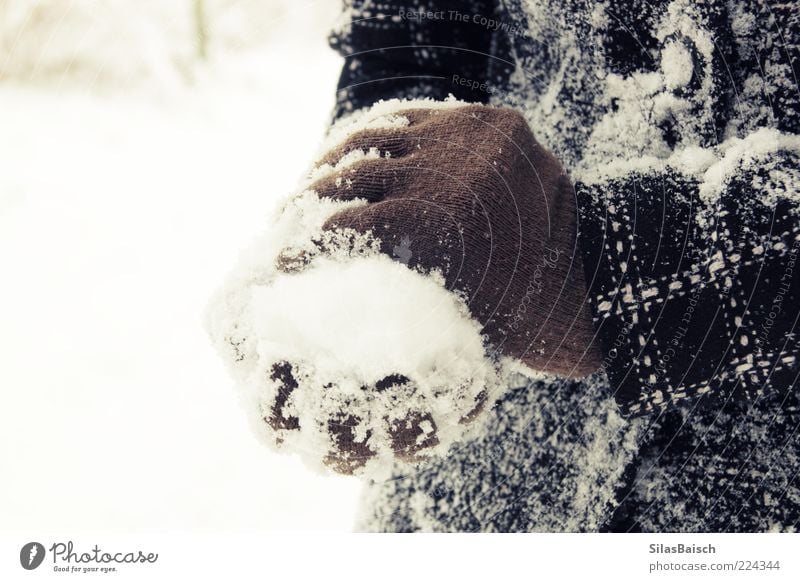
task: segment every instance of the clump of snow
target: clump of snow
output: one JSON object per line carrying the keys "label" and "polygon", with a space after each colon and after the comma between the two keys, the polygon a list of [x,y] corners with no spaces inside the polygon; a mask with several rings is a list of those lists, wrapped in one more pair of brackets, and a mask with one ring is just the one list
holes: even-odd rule
{"label": "clump of snow", "polygon": [[377,159],[381,156],[378,148],[371,148],[366,152],[358,149],[351,151],[346,154],[335,164],[321,164],[308,172],[306,176],[301,182],[301,188],[304,189],[312,186],[315,182],[331,175],[340,173],[345,169],[361,161],[372,159]]}
{"label": "clump of snow", "polygon": [[337,211],[365,204],[359,200],[343,202],[319,198],[313,191],[305,191],[289,200],[267,220],[271,227],[258,238],[244,251],[225,284],[216,295],[212,301],[207,320],[207,327],[217,347],[237,364],[233,370],[246,376],[252,368],[252,344],[249,340],[252,319],[249,315],[250,302],[249,297],[250,287],[254,285],[269,285],[279,273],[275,262],[281,250],[291,248],[301,252],[314,250],[313,237],[321,233],[323,223]]}
{"label": "clump of snow", "polygon": [[712,165],[717,161],[717,156],[715,148],[705,148],[697,146],[690,146],[675,150],[668,160],[668,164],[679,169],[684,173],[691,176],[698,176],[702,174]]}
{"label": "clump of snow", "polygon": [[705,172],[719,160],[719,148],[707,148],[691,145],[686,147],[677,148],[667,157],[645,156],[627,159],[623,158],[611,161],[605,164],[583,169],[576,173],[576,178],[582,183],[591,184],[623,178],[633,173],[643,174],[662,171],[671,168],[681,172],[686,175],[701,178]]}
{"label": "clump of snow", "polygon": [[[780,152],[800,154],[800,136],[783,133],[771,128],[762,128],[743,138],[733,137],[721,144],[719,149],[722,153],[718,162],[708,168],[703,177],[703,182],[700,187],[700,197],[706,201],[713,201],[718,197],[730,179],[743,171],[755,169],[763,165],[765,160]],[[796,168],[782,168],[783,175],[773,182],[784,185],[779,192],[767,189],[768,198],[761,200],[766,204],[771,205],[776,194],[795,202],[800,201],[800,171]]]}
{"label": "clump of snow", "polygon": [[[325,421],[347,414],[358,420],[354,430],[375,456],[366,459],[371,476],[379,475],[395,457],[389,427],[417,415],[426,416],[438,444],[423,451],[426,455],[445,452],[451,444],[463,436],[467,427],[462,423],[487,391],[498,393],[499,373],[486,354],[479,324],[470,318],[463,302],[436,277],[421,275],[382,254],[344,261],[321,257],[303,272],[278,278],[269,286],[253,286],[251,296],[255,352],[259,363],[246,382],[257,395],[261,428],[269,443],[301,454],[314,466],[337,447]],[[269,379],[271,364],[284,361],[292,363],[298,385],[283,408],[283,415],[299,418],[299,430],[275,432],[264,422],[282,384]],[[393,374],[408,378],[408,384],[379,392],[374,385]]]}
{"label": "clump of snow", "polygon": [[359,131],[379,129],[395,129],[409,126],[409,119],[401,114],[403,110],[425,109],[438,110],[444,110],[455,109],[469,104],[450,95],[446,100],[435,100],[431,98],[397,99],[381,100],[369,107],[350,113],[339,118],[331,127],[321,147],[321,155],[340,145],[351,136]]}
{"label": "clump of snow", "polygon": [[675,149],[669,157],[646,156],[629,159],[619,159],[603,165],[585,169],[576,173],[579,180],[587,185],[622,178],[633,173],[653,173],[672,168],[688,176],[696,177],[700,182],[699,195],[707,205],[717,200],[731,178],[738,175],[743,171],[767,168],[769,164],[777,166],[769,172],[773,184],[781,184],[780,188],[762,188],[766,195],[760,200],[767,205],[773,205],[777,196],[791,200],[800,200],[800,171],[794,167],[769,162],[779,153],[800,154],[800,137],[769,128],[761,128],[744,138],[732,137],[717,146],[705,148],[693,145]]}
{"label": "clump of snow", "polygon": [[[436,110],[455,109],[469,104],[451,97],[439,101],[429,98],[381,100],[369,107],[355,111],[338,119],[329,129],[319,148],[317,157],[320,158],[341,145],[358,132],[372,130],[390,130],[408,127],[410,123],[409,118],[401,113],[405,110],[427,109]],[[311,168],[300,182],[299,189],[303,190],[312,186],[316,181],[341,171],[363,160],[380,158],[381,152],[376,148],[372,148],[368,151],[352,150],[334,164],[320,164]]]}

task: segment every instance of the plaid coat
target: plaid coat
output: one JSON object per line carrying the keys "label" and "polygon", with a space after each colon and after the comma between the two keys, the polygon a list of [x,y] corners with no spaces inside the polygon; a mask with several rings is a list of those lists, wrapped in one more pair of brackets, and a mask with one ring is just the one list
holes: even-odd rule
{"label": "plaid coat", "polygon": [[800,130],[800,17],[792,3],[739,0],[705,2],[625,0],[430,0],[423,6],[403,0],[346,0],[344,15],[330,42],[345,58],[337,98],[336,117],[346,116],[383,98],[428,96],[512,106],[525,114],[537,139],[562,159],[575,181],[579,207],[579,228],[590,301],[604,358],[602,372],[585,381],[528,382],[513,389],[496,405],[477,437],[453,450],[447,458],[414,470],[397,466],[396,479],[367,486],[360,528],[387,531],[754,531],[796,529],[800,514],[797,376],[800,347],[796,330],[800,308],[799,266]]}

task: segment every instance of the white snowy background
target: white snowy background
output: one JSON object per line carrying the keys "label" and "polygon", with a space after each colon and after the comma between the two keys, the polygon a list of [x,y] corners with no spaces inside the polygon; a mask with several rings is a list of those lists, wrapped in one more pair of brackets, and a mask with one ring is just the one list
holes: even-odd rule
{"label": "white snowy background", "polygon": [[277,198],[289,193],[314,156],[330,114],[340,60],[326,45],[326,33],[338,13],[339,0],[204,0],[202,12],[206,42],[199,42],[196,0],[0,0],[0,391],[0,530],[79,532],[97,530],[132,531],[310,529],[350,530],[360,486],[357,480],[312,474],[295,458],[274,455],[257,444],[233,395],[232,384],[201,326],[205,305],[244,245],[263,228],[262,219]]}

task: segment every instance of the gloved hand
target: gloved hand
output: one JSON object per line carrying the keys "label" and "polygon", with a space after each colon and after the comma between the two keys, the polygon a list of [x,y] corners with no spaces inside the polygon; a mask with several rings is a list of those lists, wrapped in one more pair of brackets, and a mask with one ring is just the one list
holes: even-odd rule
{"label": "gloved hand", "polygon": [[223,335],[235,358],[260,362],[246,377],[257,391],[261,421],[273,441],[296,448],[342,473],[360,472],[370,464],[378,468],[394,457],[416,462],[431,453],[446,451],[501,394],[512,371],[582,377],[599,368],[577,239],[577,217],[573,189],[559,162],[536,142],[524,118],[511,109],[447,103],[401,110],[360,121],[359,128],[325,154],[303,194],[289,201],[281,217],[295,226],[282,241],[279,235],[259,261],[273,264],[256,277],[249,271],[249,302]]}

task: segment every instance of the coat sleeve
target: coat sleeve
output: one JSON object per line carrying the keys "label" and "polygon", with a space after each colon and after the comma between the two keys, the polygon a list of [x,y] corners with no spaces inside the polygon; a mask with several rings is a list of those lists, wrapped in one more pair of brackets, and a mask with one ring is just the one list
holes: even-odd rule
{"label": "coat sleeve", "polygon": [[496,0],[431,0],[424,5],[408,0],[345,0],[341,22],[330,35],[330,43],[345,59],[338,86],[335,117],[369,106],[382,99],[430,97],[442,100],[451,94],[460,99],[473,102],[487,102],[493,91],[510,72],[512,65],[505,36],[496,32]]}
{"label": "coat sleeve", "polygon": [[603,365],[621,408],[632,415],[669,407],[673,403],[690,397],[754,399],[769,390],[788,390],[797,379],[799,352],[797,325],[800,312],[800,266],[797,262],[800,245],[800,137],[765,128],[729,143],[704,173],[690,175],[675,167],[641,168],[610,178],[577,185],[581,215],[581,242],[597,332],[604,354]]}

